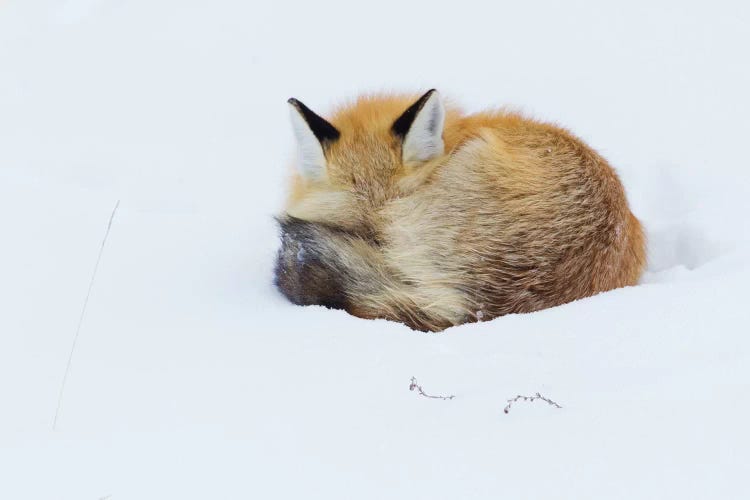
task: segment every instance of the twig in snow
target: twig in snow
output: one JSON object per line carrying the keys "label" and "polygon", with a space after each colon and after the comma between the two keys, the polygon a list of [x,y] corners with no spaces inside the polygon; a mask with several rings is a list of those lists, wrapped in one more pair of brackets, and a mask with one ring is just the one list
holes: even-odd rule
{"label": "twig in snow", "polygon": [[417,379],[414,377],[412,377],[409,389],[411,391],[417,390],[419,394],[423,396],[428,398],[448,400],[455,398],[455,395],[445,396],[436,396],[430,395],[424,392],[421,386],[417,383]]}
{"label": "twig in snow", "polygon": [[91,277],[88,288],[80,315],[79,320],[71,348],[59,393],[57,405],[53,421],[52,429],[55,430],[56,425],[60,409],[66,383],[76,345],[84,318],[96,275],[102,255],[115,215],[121,200],[117,200],[110,216],[109,220],[99,251]]}
{"label": "twig in snow", "polygon": [[538,392],[533,396],[527,396],[519,395],[511,399],[507,400],[508,403],[504,409],[504,413],[508,414],[510,410],[513,403],[520,400],[527,401],[541,400],[548,403],[548,404],[557,408],[563,408],[559,404],[543,396]]}

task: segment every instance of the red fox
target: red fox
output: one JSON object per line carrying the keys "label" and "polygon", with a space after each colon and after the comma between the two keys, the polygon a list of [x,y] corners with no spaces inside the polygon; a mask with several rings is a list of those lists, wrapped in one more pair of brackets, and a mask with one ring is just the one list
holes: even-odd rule
{"label": "red fox", "polygon": [[416,330],[437,331],[467,322],[484,321],[510,313],[526,313],[554,306],[616,288],[636,284],[645,265],[645,240],[641,224],[630,211],[621,182],[606,160],[566,130],[507,111],[491,111],[468,115],[444,103],[434,88],[420,97],[387,95],[363,96],[324,119],[296,99],[289,99],[291,121],[299,149],[286,210],[278,219],[281,230],[281,245],[275,267],[275,285],[292,303],[304,305],[313,304],[342,309],[361,318],[383,318],[401,322]]}

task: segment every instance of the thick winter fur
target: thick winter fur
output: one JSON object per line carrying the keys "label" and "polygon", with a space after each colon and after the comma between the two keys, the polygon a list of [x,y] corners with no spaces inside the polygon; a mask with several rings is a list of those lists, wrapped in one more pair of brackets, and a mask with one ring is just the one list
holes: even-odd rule
{"label": "thick winter fur", "polygon": [[[422,119],[422,129],[415,131],[422,110],[418,109],[398,125],[398,120],[421,99],[417,96],[365,96],[337,110],[327,121],[341,136],[320,142],[325,157],[317,173],[310,174],[308,165],[294,170],[286,212],[279,217],[283,239],[276,266],[276,286],[296,304],[319,304],[342,309],[362,318],[389,318],[420,330],[437,331],[458,324],[543,309],[637,282],[645,263],[645,243],[641,225],[630,211],[621,182],[606,160],[565,129],[501,110],[468,115],[455,108],[444,109],[437,93],[428,93],[424,105],[437,119]],[[407,154],[406,146],[412,131],[420,144]],[[430,142],[428,126],[439,126],[437,139]],[[437,122],[442,109],[444,123]]]}

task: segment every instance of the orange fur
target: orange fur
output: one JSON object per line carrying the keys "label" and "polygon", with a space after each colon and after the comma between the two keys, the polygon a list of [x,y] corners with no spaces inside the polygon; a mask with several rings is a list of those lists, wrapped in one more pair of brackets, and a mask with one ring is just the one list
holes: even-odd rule
{"label": "orange fur", "polygon": [[327,173],[322,179],[307,180],[294,173],[286,211],[287,216],[343,231],[330,236],[327,243],[345,270],[342,287],[348,312],[366,318],[389,318],[419,329],[435,331],[465,322],[490,319],[504,314],[534,311],[637,282],[645,264],[645,242],[642,228],[629,209],[624,190],[615,172],[601,156],[563,128],[504,111],[490,111],[467,116],[455,108],[447,108],[443,136],[445,155],[420,164],[404,164],[401,159],[401,141],[390,131],[394,121],[418,96],[366,96],[336,110],[328,120],[342,133],[339,139],[326,147]]}

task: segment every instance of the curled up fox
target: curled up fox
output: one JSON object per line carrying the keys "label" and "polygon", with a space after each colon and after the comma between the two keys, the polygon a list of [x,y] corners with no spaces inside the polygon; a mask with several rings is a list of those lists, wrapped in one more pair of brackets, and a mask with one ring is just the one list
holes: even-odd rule
{"label": "curled up fox", "polygon": [[281,243],[275,267],[275,285],[292,303],[321,305],[342,309],[362,318],[382,318],[398,321],[418,330],[438,331],[462,323],[488,320],[505,314],[531,312],[636,283],[645,265],[645,242],[641,225],[630,211],[621,182],[607,161],[567,130],[505,111],[491,111],[468,115],[445,104],[435,89],[421,95],[365,95],[324,119],[296,99],[289,99],[291,119],[299,150],[285,212],[279,216]]}

